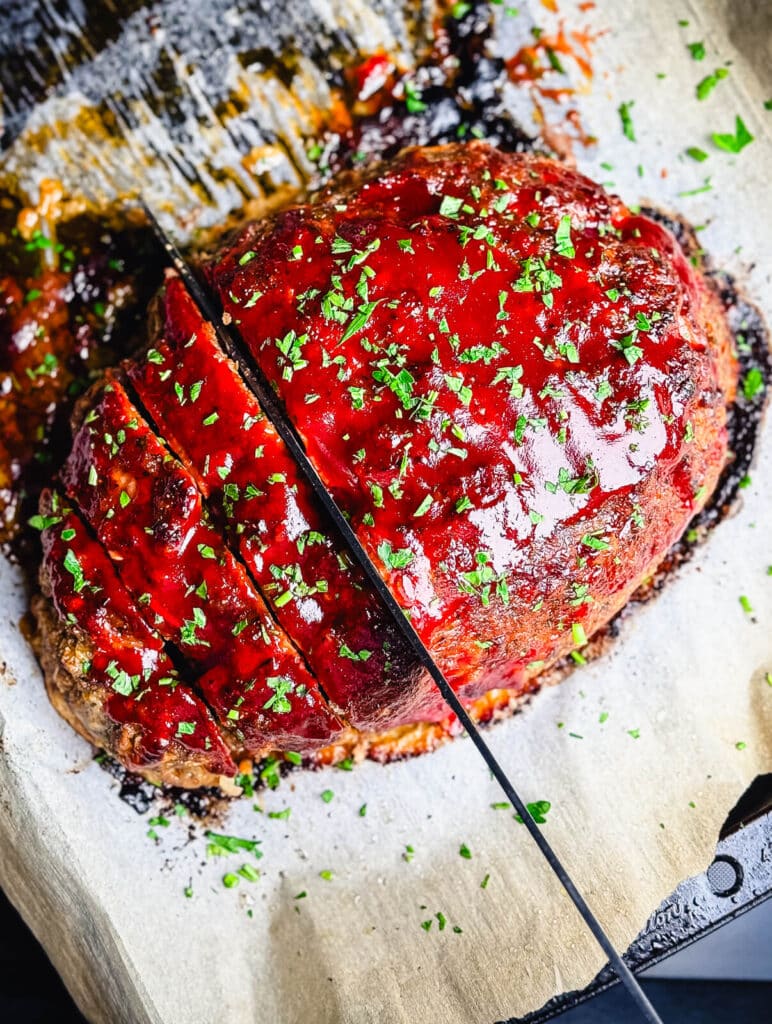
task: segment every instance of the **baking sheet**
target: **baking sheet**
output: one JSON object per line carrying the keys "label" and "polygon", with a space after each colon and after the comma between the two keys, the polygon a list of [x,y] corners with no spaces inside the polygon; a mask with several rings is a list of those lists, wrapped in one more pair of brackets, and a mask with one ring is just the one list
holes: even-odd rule
{"label": "baking sheet", "polygon": [[[460,741],[428,757],[386,767],[365,763],[351,772],[295,773],[275,791],[231,806],[220,831],[260,840],[263,857],[206,858],[206,839],[181,816],[148,838],[148,822],[115,796],[116,785],[47,704],[39,671],[18,629],[26,601],[17,571],[0,561],[0,653],[0,882],[23,912],[90,1021],[207,1024],[213,1020],[354,1022],[423,1020],[486,1024],[530,1011],[558,992],[585,985],[603,964],[602,956],[510,812],[490,808],[500,795],[469,742]],[[772,769],[772,635],[772,538],[768,498],[772,476],[772,432],[768,423],[742,504],[655,599],[626,619],[611,650],[487,734],[494,750],[528,801],[551,801],[544,830],[614,940],[624,948],[679,880],[708,866],[724,816],[755,775]],[[578,99],[585,130],[599,137],[597,149],[575,148],[579,166],[613,185],[629,200],[651,201],[679,210],[706,229],[699,236],[719,264],[738,273],[769,318],[772,312],[768,234],[772,201],[766,178],[770,159],[770,12],[755,4],[606,3],[586,12],[560,5],[567,22],[610,29],[596,41],[596,80]],[[713,150],[706,135],[731,131],[739,113],[757,140],[737,157]],[[695,82],[731,60],[731,73],[703,103],[694,99]],[[261,881],[227,890],[221,877],[248,861],[262,872]],[[623,137],[616,107],[632,99],[637,143]],[[680,155],[691,144],[712,152],[701,165]],[[706,60],[693,62],[684,46],[703,39]],[[292,808],[288,820],[253,811],[256,802],[269,812]],[[709,174],[712,191],[679,196],[702,185]],[[539,6],[533,15],[545,26],[552,15]],[[743,612],[739,595],[748,597],[754,614]],[[506,26],[500,45],[513,45]]]}

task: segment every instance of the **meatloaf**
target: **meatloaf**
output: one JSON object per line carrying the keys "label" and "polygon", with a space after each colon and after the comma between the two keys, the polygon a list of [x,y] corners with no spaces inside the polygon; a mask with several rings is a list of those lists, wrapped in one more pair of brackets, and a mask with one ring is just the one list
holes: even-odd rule
{"label": "meatloaf", "polygon": [[[541,156],[505,154],[483,143],[408,150],[367,174],[339,178],[310,201],[245,225],[200,264],[229,321],[276,390],[318,471],[453,687],[477,718],[536,689],[545,670],[583,645],[630,599],[709,497],[727,460],[726,410],[734,395],[737,367],[720,302],[669,232],[566,166]],[[276,432],[177,277],[170,273],[151,310],[147,344],[141,355],[104,375],[75,409],[72,448],[59,478],[43,498],[42,592],[34,601],[42,663],[54,705],[81,733],[152,780],[191,786],[224,783],[244,760],[280,753],[312,759],[366,753],[381,758],[428,748],[455,730],[451,715],[323,514]]]}

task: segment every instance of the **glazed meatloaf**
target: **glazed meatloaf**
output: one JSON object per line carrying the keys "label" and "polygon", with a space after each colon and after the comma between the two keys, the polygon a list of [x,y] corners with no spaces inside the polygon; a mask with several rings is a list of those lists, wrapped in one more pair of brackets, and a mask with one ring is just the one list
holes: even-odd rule
{"label": "glazed meatloaf", "polygon": [[[477,718],[538,688],[539,675],[605,625],[653,570],[710,495],[727,458],[726,409],[734,394],[737,370],[722,307],[670,233],[571,169],[544,157],[508,154],[474,143],[406,151],[372,173],[337,180],[312,200],[243,227],[201,265],[230,322],[275,388],[319,472],[450,682]],[[243,760],[278,753],[328,759],[350,752],[384,758],[427,748],[455,730],[446,707],[320,510],[280,439],[178,279],[170,274],[151,311],[148,345],[140,356],[104,376],[77,407],[71,451],[57,484],[45,494],[41,594],[35,600],[39,648],[51,697],[62,714],[85,736],[151,779],[189,786],[223,783]]]}

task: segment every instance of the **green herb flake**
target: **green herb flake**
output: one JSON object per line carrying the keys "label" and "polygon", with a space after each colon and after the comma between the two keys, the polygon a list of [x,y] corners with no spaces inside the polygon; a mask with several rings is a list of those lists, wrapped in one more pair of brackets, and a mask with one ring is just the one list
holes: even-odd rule
{"label": "green herb flake", "polygon": [[764,391],[764,379],[761,370],[757,367],[752,367],[745,376],[742,385],[743,394],[746,399],[751,400]]}
{"label": "green herb flake", "polygon": [[571,627],[573,643],[581,648],[586,645],[588,641],[584,627],[581,623],[575,622]]}
{"label": "green herb flake", "polygon": [[230,835],[218,833],[208,829],[204,834],[208,841],[207,850],[207,856],[222,856],[242,852],[250,853],[257,859],[262,859],[263,853],[258,849],[261,840],[252,840]]}
{"label": "green herb flake", "polygon": [[714,72],[704,77],[696,86],[696,95],[698,100],[703,100],[707,98],[720,81],[724,79],[728,76],[729,72],[727,68],[717,68]]}
{"label": "green herb flake", "polygon": [[[546,823],[546,816],[552,806],[550,802],[545,800],[541,800],[526,804],[528,813],[535,823],[540,825]],[[519,814],[516,814],[514,819],[523,825],[523,819]]]}
{"label": "green herb flake", "polygon": [[85,586],[86,582],[80,562],[72,549],[68,549],[64,556],[63,567],[73,576],[73,588],[76,594],[81,592]]}
{"label": "green herb flake", "polygon": [[636,141],[635,131],[630,111],[634,104],[634,100],[620,103],[618,110],[622,126],[622,130],[625,137],[632,142]]}
{"label": "green herb flake", "polygon": [[454,219],[458,218],[459,213],[465,201],[461,198],[448,195],[444,195],[441,202],[439,213],[442,216]]}
{"label": "green herb flake", "polygon": [[272,811],[268,812],[268,818],[275,820],[285,820],[289,819],[291,812],[291,808],[287,807],[280,811]]}
{"label": "green herb flake", "polygon": [[561,218],[555,235],[556,249],[557,254],[568,259],[573,259],[576,253],[571,238],[571,219],[570,215],[566,215]]}
{"label": "green herb flake", "polygon": [[382,561],[388,568],[395,569],[403,569],[409,566],[413,562],[414,554],[410,549],[406,548],[398,549],[394,550],[389,541],[384,541],[378,545],[377,552]]}
{"label": "green herb flake", "polygon": [[295,689],[295,684],[289,677],[283,676],[270,676],[266,678],[266,684],[273,692],[272,696],[264,703],[263,708],[266,710],[271,710],[278,714],[286,714],[291,712],[292,706],[287,695],[293,693]]}
{"label": "green herb flake", "polygon": [[404,85],[405,97],[405,102],[408,113],[421,113],[427,109],[426,104],[422,101],[420,89],[412,81],[405,81]]}
{"label": "green herb flake", "polygon": [[[56,516],[45,516],[37,514],[28,519],[28,525],[36,530],[41,531],[59,523],[62,517]],[[70,539],[64,537],[64,530],[62,534],[63,539]]]}
{"label": "green herb flake", "polygon": [[737,154],[754,140],[754,136],[749,131],[739,115],[735,118],[735,134],[729,134],[713,133],[711,137],[715,145],[722,150],[733,154]]}

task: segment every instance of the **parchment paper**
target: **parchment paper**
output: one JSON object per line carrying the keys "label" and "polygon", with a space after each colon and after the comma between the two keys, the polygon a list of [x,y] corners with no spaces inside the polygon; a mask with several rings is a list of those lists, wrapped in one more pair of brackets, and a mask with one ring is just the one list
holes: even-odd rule
{"label": "parchment paper", "polygon": [[[0,651],[5,664],[0,681],[0,881],[36,933],[91,1022],[187,1024],[266,1022],[492,1022],[533,1010],[556,993],[585,985],[603,964],[602,956],[509,811],[490,809],[501,797],[469,742],[459,741],[431,756],[385,767],[367,763],[350,772],[298,773],[258,801],[268,810],[292,809],[289,819],[271,819],[244,799],[230,809],[221,831],[260,840],[264,857],[205,858],[205,841],[180,817],[148,839],[148,824],[114,794],[115,783],[91,759],[91,752],[50,709],[36,664],[18,629],[26,601],[15,569],[0,561]],[[772,770],[772,635],[772,535],[769,510],[772,438],[768,423],[742,504],[653,601],[628,618],[611,650],[487,735],[527,801],[550,800],[545,831],[618,946],[626,947],[658,904],[682,879],[708,866],[724,816],[756,774]],[[604,71],[579,102],[586,130],[599,136],[597,149],[576,152],[580,167],[614,184],[628,200],[650,200],[679,210],[706,229],[700,236],[719,264],[740,273],[754,299],[771,315],[768,238],[772,200],[768,186],[770,113],[762,105],[772,94],[769,19],[756,4],[611,3],[606,0],[588,14],[566,13],[569,23],[583,19],[612,30],[597,41],[596,67]],[[705,133],[731,130],[739,113],[757,140],[736,157],[712,149]],[[693,98],[696,81],[731,60],[731,73],[704,103]],[[227,890],[220,878],[248,861],[262,871],[261,881]],[[630,99],[638,142],[623,138],[616,107]],[[692,144],[712,152],[701,165],[679,155]],[[685,43],[704,40],[706,60],[691,61]],[[709,174],[714,190],[686,198],[677,194],[700,185]],[[748,615],[739,603],[745,594],[755,611]],[[438,911],[449,923],[439,931]]]}

